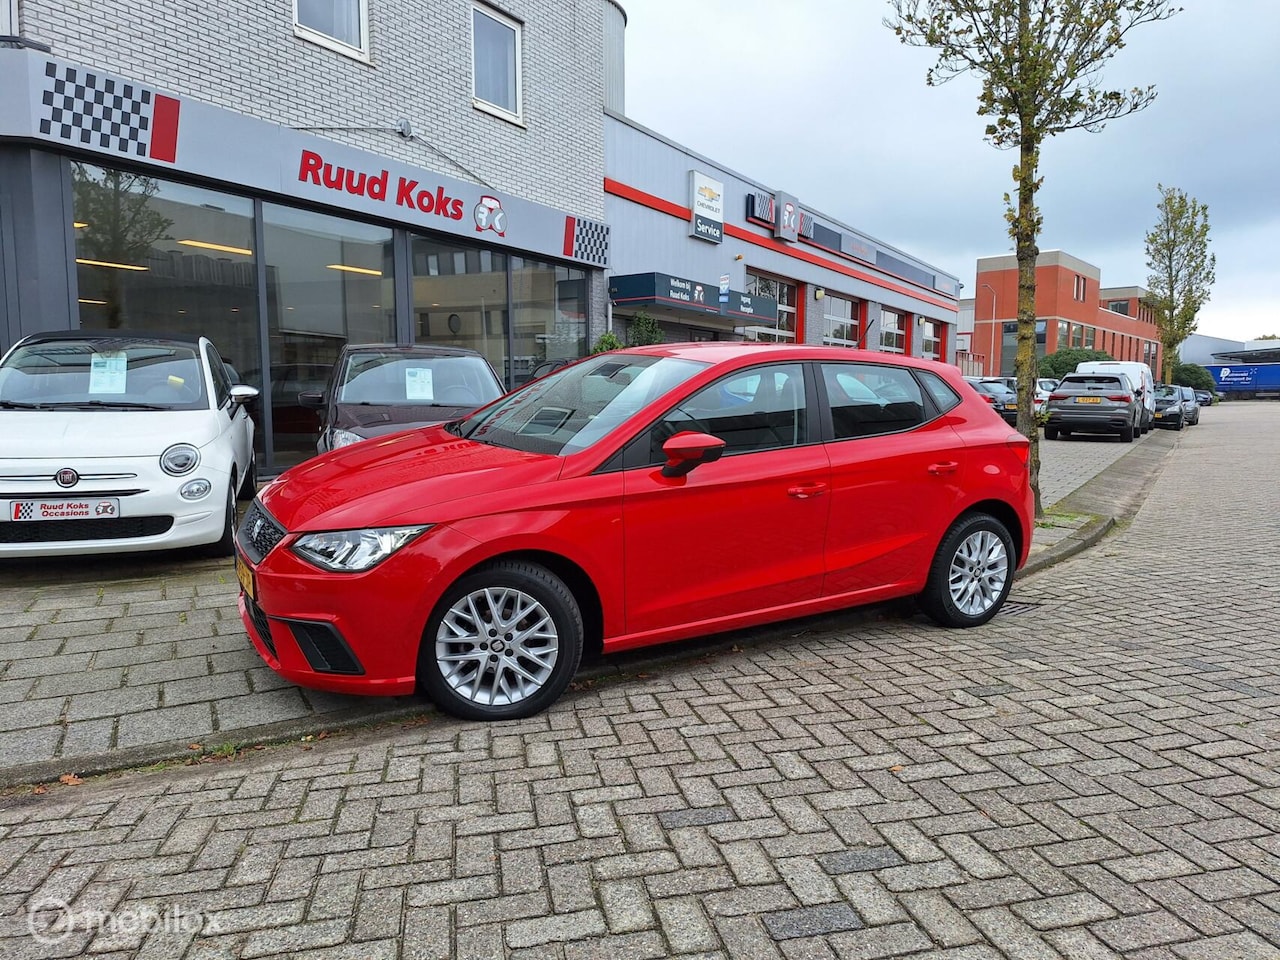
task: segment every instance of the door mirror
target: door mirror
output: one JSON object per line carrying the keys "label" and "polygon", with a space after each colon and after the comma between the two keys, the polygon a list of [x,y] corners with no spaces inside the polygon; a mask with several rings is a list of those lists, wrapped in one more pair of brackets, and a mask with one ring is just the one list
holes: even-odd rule
{"label": "door mirror", "polygon": [[300,392],[298,396],[299,405],[305,408],[319,410],[324,408],[325,404],[325,395],[321,392]]}
{"label": "door mirror", "polygon": [[253,387],[241,384],[237,384],[230,389],[230,397],[233,403],[242,405],[258,397],[259,393],[258,389]]}
{"label": "door mirror", "polygon": [[677,434],[666,441],[662,448],[668,459],[661,472],[664,477],[673,478],[685,476],[700,464],[713,462],[720,459],[726,444],[724,440],[707,434],[686,431]]}

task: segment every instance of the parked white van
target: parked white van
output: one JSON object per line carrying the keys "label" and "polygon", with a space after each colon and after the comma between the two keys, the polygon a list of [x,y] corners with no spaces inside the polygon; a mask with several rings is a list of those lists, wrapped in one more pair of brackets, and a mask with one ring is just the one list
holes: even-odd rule
{"label": "parked white van", "polygon": [[1109,361],[1086,361],[1078,363],[1076,373],[1124,373],[1139,392],[1144,412],[1140,432],[1145,434],[1154,428],[1155,394],[1154,377],[1148,364],[1140,362],[1108,360]]}

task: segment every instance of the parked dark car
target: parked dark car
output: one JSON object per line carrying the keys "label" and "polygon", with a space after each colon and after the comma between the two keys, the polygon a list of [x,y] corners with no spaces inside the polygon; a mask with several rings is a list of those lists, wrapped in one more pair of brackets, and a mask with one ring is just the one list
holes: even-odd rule
{"label": "parked dark car", "polygon": [[1117,434],[1122,442],[1132,442],[1140,429],[1143,405],[1125,372],[1105,373],[1070,373],[1060,381],[1049,396],[1045,408],[1048,412],[1048,421],[1045,426],[1045,440],[1054,440],[1061,436],[1070,436],[1073,432]]}
{"label": "parked dark car", "polygon": [[1167,429],[1182,430],[1184,426],[1197,424],[1199,420],[1199,406],[1195,399],[1192,388],[1163,384],[1158,386],[1155,395],[1155,425]]}
{"label": "parked dark car", "polygon": [[964,377],[965,381],[971,385],[979,395],[984,400],[1010,425],[1016,425],[1017,415],[1017,397],[1015,392],[1000,379],[985,379],[973,377]]}
{"label": "parked dark car", "polygon": [[1197,403],[1200,406],[1210,406],[1213,402],[1213,396],[1209,391],[1203,390],[1194,391]]}
{"label": "parked dark car", "polygon": [[453,420],[501,396],[504,391],[491,365],[480,353],[463,348],[435,346],[347,345],[340,354],[323,392],[302,392],[297,397],[300,405],[320,412],[320,430],[316,452],[323,453],[368,438]]}

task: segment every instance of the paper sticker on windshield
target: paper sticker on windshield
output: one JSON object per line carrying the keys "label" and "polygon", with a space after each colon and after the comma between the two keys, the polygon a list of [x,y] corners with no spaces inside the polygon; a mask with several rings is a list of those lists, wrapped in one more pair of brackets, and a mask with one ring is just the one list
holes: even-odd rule
{"label": "paper sticker on windshield", "polygon": [[406,400],[413,400],[430,401],[434,399],[433,386],[433,372],[431,368],[421,367],[417,368],[406,368],[405,373]]}
{"label": "paper sticker on windshield", "polygon": [[127,357],[124,351],[94,353],[91,358],[90,375],[88,391],[91,394],[122,394],[126,393]]}

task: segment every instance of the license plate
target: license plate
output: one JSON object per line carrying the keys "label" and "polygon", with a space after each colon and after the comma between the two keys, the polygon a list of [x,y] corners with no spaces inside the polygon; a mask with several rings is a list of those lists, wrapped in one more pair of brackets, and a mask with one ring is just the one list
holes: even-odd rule
{"label": "license plate", "polygon": [[1088,397],[1080,396],[1075,398],[1077,403],[1101,403],[1101,397]]}
{"label": "license plate", "polygon": [[1164,415],[1158,412],[1154,414],[1154,418],[1157,419],[1162,419]]}
{"label": "license plate", "polygon": [[118,498],[91,498],[71,499],[60,498],[56,499],[33,499],[8,501],[7,519],[16,522],[26,522],[68,520],[118,519],[120,515],[120,503]]}
{"label": "license plate", "polygon": [[235,558],[236,566],[236,575],[242,589],[248,598],[256,600],[254,578],[253,572],[248,565],[238,553]]}
{"label": "license plate", "polygon": [[1003,408],[1009,411],[1016,411],[1017,409],[1016,404],[1006,404]]}

